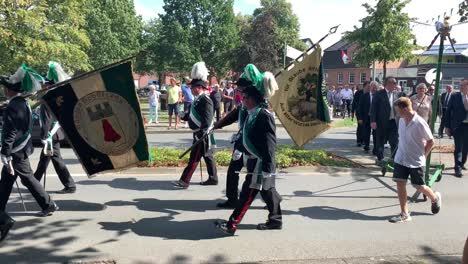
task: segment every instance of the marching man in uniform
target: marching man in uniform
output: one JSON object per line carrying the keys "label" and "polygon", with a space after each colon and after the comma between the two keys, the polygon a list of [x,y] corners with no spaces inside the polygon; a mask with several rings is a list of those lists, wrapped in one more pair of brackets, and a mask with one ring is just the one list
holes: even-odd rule
{"label": "marching man in uniform", "polygon": [[[75,193],[76,191],[76,185],[61,156],[60,151],[60,142],[64,137],[63,132],[60,128],[60,124],[53,117],[44,104],[40,108],[40,113],[39,115],[41,127],[41,139],[44,145],[44,149],[41,153],[39,162],[36,170],[34,174],[35,178],[39,181],[41,180],[51,160],[59,178],[64,187],[65,188],[56,193],[62,194]],[[54,83],[62,82],[70,78],[63,70],[60,64],[52,61],[49,64],[49,70],[47,76],[48,79]]]}
{"label": "marching man in uniform", "polygon": [[260,192],[263,199],[266,202],[269,213],[267,222],[257,225],[257,229],[262,230],[282,229],[282,217],[280,205],[281,197],[276,190],[275,185],[275,172],[276,164],[275,160],[276,142],[276,129],[273,115],[267,109],[266,99],[270,98],[278,88],[275,78],[270,72],[260,73],[258,69],[250,63],[245,69],[241,77],[249,80],[253,83],[242,91],[243,97],[243,104],[248,112],[248,116],[243,127],[243,134],[242,141],[245,151],[244,155],[246,160],[247,174],[240,194],[239,203],[227,221],[220,221],[216,223],[216,227],[225,233],[233,236],[239,224],[258,192]]}
{"label": "marching man in uniform", "polygon": [[43,217],[48,216],[59,209],[46,192],[37,179],[34,178],[28,157],[32,154],[33,150],[31,137],[32,125],[32,114],[31,109],[27,101],[21,96],[20,92],[30,92],[40,89],[40,81],[44,81],[40,75],[23,65],[16,73],[8,78],[2,78],[1,82],[5,87],[5,95],[9,98],[9,103],[5,110],[3,118],[4,122],[1,140],[1,160],[4,166],[1,172],[0,189],[0,241],[6,238],[9,231],[15,222],[5,211],[10,194],[17,177],[19,176],[23,185],[27,187],[30,192],[42,209],[37,215]]}
{"label": "marching man in uniform", "polygon": [[206,164],[209,177],[208,180],[200,183],[202,185],[218,185],[218,180],[216,166],[213,155],[212,146],[215,144],[213,134],[206,136],[213,128],[214,119],[213,112],[213,103],[205,91],[207,87],[206,84],[207,78],[209,73],[204,62],[198,62],[193,66],[191,75],[192,79],[190,84],[192,93],[195,97],[193,102],[187,113],[184,113],[182,120],[189,122],[189,126],[193,133],[194,143],[203,138],[202,142],[198,144],[191,149],[190,156],[188,164],[184,170],[180,179],[174,183],[175,186],[184,189],[188,188],[191,178],[197,167],[197,166],[203,156]]}
{"label": "marching man in uniform", "polygon": [[[227,173],[226,192],[227,201],[218,203],[217,208],[229,208],[233,209],[237,207],[239,198],[238,184],[239,182],[239,172],[244,166],[243,154],[244,150],[242,143],[243,126],[248,115],[248,111],[240,103],[235,109],[230,112],[222,119],[214,124],[214,129],[218,129],[232,124],[238,122],[239,131],[233,135],[231,141],[234,145],[234,149]],[[240,78],[236,83],[238,91],[242,91],[246,87],[252,85],[252,82],[244,78]]]}

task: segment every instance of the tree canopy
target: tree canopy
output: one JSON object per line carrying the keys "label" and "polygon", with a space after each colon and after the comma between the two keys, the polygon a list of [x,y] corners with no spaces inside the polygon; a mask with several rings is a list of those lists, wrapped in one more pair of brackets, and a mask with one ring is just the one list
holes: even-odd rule
{"label": "tree canopy", "polygon": [[345,32],[345,39],[357,45],[353,58],[356,63],[362,65],[368,65],[374,61],[382,62],[384,66],[384,79],[386,76],[386,63],[402,59],[407,59],[412,56],[411,52],[416,46],[410,41],[415,38],[411,32],[410,23],[410,19],[407,13],[402,12],[403,8],[408,4],[410,0],[379,0],[374,8],[368,4],[362,4],[369,15],[361,19],[362,25],[360,28],[356,27],[350,32]]}
{"label": "tree canopy", "polygon": [[0,56],[0,71],[5,73],[14,72],[23,62],[39,71],[46,71],[48,60],[55,60],[61,62],[66,69],[72,72],[79,70],[87,70],[91,68],[86,50],[90,45],[90,41],[86,32],[83,28],[85,22],[82,12],[84,0],[23,0],[19,1],[0,1],[0,47],[1,51]]}
{"label": "tree canopy", "polygon": [[459,22],[464,22],[468,20],[468,0],[465,0],[460,3],[458,14],[461,16]]}

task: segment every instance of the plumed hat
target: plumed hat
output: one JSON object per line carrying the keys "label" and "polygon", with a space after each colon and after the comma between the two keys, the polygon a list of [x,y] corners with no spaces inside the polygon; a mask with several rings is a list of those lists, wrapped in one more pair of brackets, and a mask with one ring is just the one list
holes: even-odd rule
{"label": "plumed hat", "polygon": [[191,75],[192,81],[191,79],[190,85],[193,87],[197,86],[206,89],[206,84],[209,73],[209,72],[205,64],[205,62],[198,62],[193,65]]}
{"label": "plumed hat", "polygon": [[244,79],[251,82],[254,87],[256,88],[259,93],[264,99],[268,99],[273,96],[278,89],[278,84],[277,86],[276,80],[274,76],[271,72],[267,72],[261,73],[256,66],[252,64],[248,64],[245,68],[244,71],[239,80]]}
{"label": "plumed hat", "polygon": [[33,92],[41,89],[41,83],[45,82],[45,79],[39,74],[32,69],[23,64],[16,72],[16,73],[8,77],[4,76],[5,77],[0,78],[0,83],[4,85],[9,89],[19,92]]}
{"label": "plumed hat", "polygon": [[70,79],[71,77],[65,72],[60,64],[56,62],[52,61],[51,60],[48,64],[49,69],[48,70],[47,74],[47,78],[55,83],[57,83]]}

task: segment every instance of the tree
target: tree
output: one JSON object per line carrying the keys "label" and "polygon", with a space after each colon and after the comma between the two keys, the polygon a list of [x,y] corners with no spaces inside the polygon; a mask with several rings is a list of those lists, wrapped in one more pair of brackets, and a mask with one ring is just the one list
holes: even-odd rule
{"label": "tree", "polygon": [[280,68],[284,54],[284,45],[286,44],[301,50],[306,50],[306,45],[299,38],[300,23],[297,16],[293,13],[291,4],[283,0],[260,0],[261,6],[255,10],[252,19],[252,30],[250,38],[250,51],[253,62],[261,69],[273,71]]}
{"label": "tree", "polygon": [[71,73],[77,71],[90,69],[88,58],[85,50],[90,44],[86,31],[82,28],[84,24],[84,19],[82,12],[84,0],[25,0],[21,1],[0,1],[0,48],[1,72],[14,72],[23,62],[40,72],[46,72],[48,60],[54,60],[62,64],[67,71]]}
{"label": "tree", "polygon": [[346,40],[357,45],[353,58],[353,61],[360,65],[368,65],[374,61],[383,62],[384,78],[386,78],[386,66],[388,62],[395,61],[401,59],[408,59],[412,57],[411,51],[416,47],[411,41],[414,37],[410,28],[410,19],[407,13],[402,12],[403,9],[411,0],[379,0],[374,8],[367,3],[362,6],[366,8],[368,16],[362,19],[362,27],[359,28],[355,27],[353,32],[345,32],[344,36]]}
{"label": "tree", "polygon": [[238,43],[235,18],[233,10],[233,0],[201,0],[195,1],[173,0],[164,0],[164,6],[165,14],[161,15],[160,22],[148,26],[158,27],[158,29],[149,30],[149,31],[158,33],[158,43],[153,43],[149,48],[152,58],[157,60],[158,66],[155,68],[173,71],[189,71],[194,63],[200,60],[205,61],[212,74],[221,77],[231,68],[233,59],[232,54]]}
{"label": "tree", "polygon": [[88,8],[85,10],[86,22],[85,28],[91,40],[91,45],[87,51],[91,64],[95,69],[112,63],[136,54],[140,51],[140,41],[143,28],[143,23],[141,17],[136,15],[133,0],[86,0]]}
{"label": "tree", "polygon": [[250,47],[252,39],[252,15],[247,15],[237,14],[236,17],[237,33],[239,41],[238,45],[233,52],[233,57],[236,60],[233,60],[232,69],[235,71],[240,72],[244,69],[246,65],[252,62],[251,52],[250,51]]}
{"label": "tree", "polygon": [[460,4],[458,14],[461,16],[459,22],[464,22],[468,20],[468,0],[466,0],[461,3]]}

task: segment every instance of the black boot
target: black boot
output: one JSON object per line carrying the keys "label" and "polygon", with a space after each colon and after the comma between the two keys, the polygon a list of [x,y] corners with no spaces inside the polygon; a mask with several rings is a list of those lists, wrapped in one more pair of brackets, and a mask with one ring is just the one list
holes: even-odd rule
{"label": "black boot", "polygon": [[275,222],[267,221],[266,223],[262,223],[257,225],[257,229],[260,230],[281,230],[282,228],[282,223],[280,222]]}
{"label": "black boot", "polygon": [[7,213],[2,212],[1,214],[0,212],[1,217],[0,222],[0,242],[4,240],[7,236],[9,232],[9,231],[13,226],[15,222],[11,217],[6,214]]}
{"label": "black boot", "polygon": [[226,200],[228,201],[218,203],[216,206],[219,208],[226,209],[235,209],[238,205],[238,201],[234,201]]}
{"label": "black boot", "polygon": [[218,181],[214,180],[211,178],[208,179],[208,180],[204,182],[200,182],[200,185],[206,186],[211,185],[218,185]]}
{"label": "black boot", "polygon": [[236,230],[236,229],[229,225],[228,222],[229,221],[216,221],[215,224],[216,228],[223,232],[225,234],[232,236],[235,234]]}

